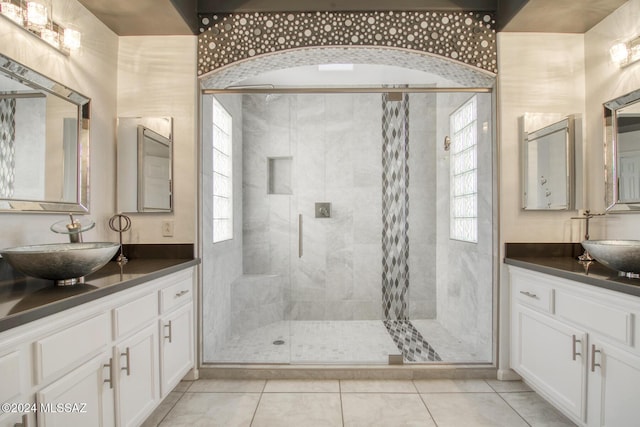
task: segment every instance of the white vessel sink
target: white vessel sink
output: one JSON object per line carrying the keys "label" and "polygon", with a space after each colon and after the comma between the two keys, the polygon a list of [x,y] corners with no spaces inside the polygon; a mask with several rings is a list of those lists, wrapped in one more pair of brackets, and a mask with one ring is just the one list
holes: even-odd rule
{"label": "white vessel sink", "polygon": [[67,243],[34,245],[10,248],[0,250],[0,254],[12,267],[26,275],[42,279],[55,280],[57,285],[71,285],[76,283],[83,277],[101,268],[110,261],[119,248],[119,244],[108,242],[95,242],[93,243]]}
{"label": "white vessel sink", "polygon": [[640,240],[589,240],[581,243],[584,248],[590,253],[592,257],[600,263],[612,269],[622,272],[631,277],[636,276],[640,273]]}

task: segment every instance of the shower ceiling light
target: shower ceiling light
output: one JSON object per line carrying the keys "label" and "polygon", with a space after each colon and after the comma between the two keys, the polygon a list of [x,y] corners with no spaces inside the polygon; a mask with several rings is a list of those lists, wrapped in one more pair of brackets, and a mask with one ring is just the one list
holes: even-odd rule
{"label": "shower ceiling light", "polygon": [[629,41],[616,43],[612,46],[609,51],[612,62],[621,67],[627,66],[639,60],[640,60],[640,37],[637,37]]}

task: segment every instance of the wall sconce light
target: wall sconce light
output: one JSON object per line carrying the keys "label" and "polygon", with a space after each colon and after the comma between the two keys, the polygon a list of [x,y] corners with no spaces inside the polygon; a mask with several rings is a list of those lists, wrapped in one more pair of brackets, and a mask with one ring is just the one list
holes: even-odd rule
{"label": "wall sconce light", "polygon": [[4,17],[36,37],[44,41],[66,55],[69,55],[71,51],[75,51],[81,48],[81,33],[76,29],[71,26],[64,26],[52,20],[52,11],[51,0],[0,0],[0,16]]}
{"label": "wall sconce light", "polygon": [[629,41],[616,43],[611,47],[609,51],[612,62],[621,67],[627,66],[639,60],[640,60],[640,36]]}

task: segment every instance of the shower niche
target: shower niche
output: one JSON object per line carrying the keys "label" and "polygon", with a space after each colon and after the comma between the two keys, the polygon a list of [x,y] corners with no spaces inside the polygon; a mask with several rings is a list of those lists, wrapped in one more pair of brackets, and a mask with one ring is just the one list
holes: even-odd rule
{"label": "shower niche", "polygon": [[293,194],[292,187],[292,171],[293,157],[267,157],[267,190],[268,194],[279,195],[289,195]]}

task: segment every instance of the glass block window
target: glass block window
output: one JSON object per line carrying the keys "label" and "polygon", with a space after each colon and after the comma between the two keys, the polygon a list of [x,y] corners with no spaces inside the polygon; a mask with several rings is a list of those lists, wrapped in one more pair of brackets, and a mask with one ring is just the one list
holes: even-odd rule
{"label": "glass block window", "polygon": [[213,136],[212,140],[213,152],[213,243],[233,239],[233,202],[232,197],[233,193],[232,172],[232,117],[214,97],[213,99]]}
{"label": "glass block window", "polygon": [[477,243],[477,103],[476,96],[473,97],[450,115],[451,144],[450,149],[450,183],[451,187],[450,210],[450,238],[463,241]]}

